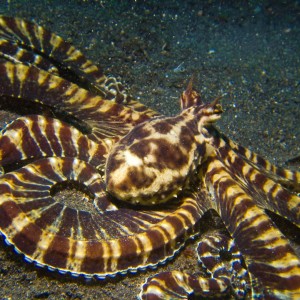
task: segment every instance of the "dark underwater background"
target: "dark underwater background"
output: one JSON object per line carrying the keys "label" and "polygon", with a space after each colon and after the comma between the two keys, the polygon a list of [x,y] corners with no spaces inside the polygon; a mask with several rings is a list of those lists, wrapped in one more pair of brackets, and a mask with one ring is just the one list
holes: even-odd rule
{"label": "dark underwater background", "polygon": [[[107,74],[113,75],[120,79],[136,99],[166,115],[174,115],[180,111],[178,98],[191,77],[195,75],[194,87],[201,92],[204,102],[209,102],[219,96],[224,95],[221,102],[225,110],[222,118],[218,123],[218,128],[234,140],[267,158],[273,163],[294,168],[298,166],[287,162],[300,155],[300,1],[198,1],[194,0],[142,1],[87,1],[80,0],[66,1],[59,0],[45,1],[0,0],[0,14],[24,18],[37,23],[65,38],[84,52],[86,56],[101,66]],[[84,282],[36,268],[32,265],[24,263],[22,257],[15,254],[1,240],[0,247],[0,299],[135,299],[141,283],[156,271],[121,277],[104,282],[94,281],[88,284]],[[191,243],[182,255],[160,270],[177,269],[187,269],[192,270],[197,267],[196,258],[186,254],[195,247]]]}

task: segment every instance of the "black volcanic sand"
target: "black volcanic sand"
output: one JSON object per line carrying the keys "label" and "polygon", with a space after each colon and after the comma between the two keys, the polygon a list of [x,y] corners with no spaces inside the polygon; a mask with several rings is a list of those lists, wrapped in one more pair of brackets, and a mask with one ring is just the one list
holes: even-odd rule
{"label": "black volcanic sand", "polygon": [[[172,115],[179,112],[178,98],[192,75],[196,75],[195,86],[201,93],[204,101],[211,101],[216,97],[224,94],[222,102],[225,112],[218,124],[219,129],[241,144],[265,156],[272,162],[284,166],[286,161],[300,155],[300,86],[300,26],[300,1],[238,1],[210,1],[74,1],[2,1],[0,3],[0,14],[22,17],[34,21],[59,34],[85,52],[88,57],[103,67],[107,74],[112,74],[120,79],[128,88],[133,96],[143,103],[167,115]],[[136,275],[120,276],[103,282],[94,280],[88,283],[83,280],[64,276],[41,269],[27,263],[1,240],[0,245],[0,299],[135,299],[141,283],[155,271],[142,272]],[[196,258],[193,253],[195,243],[191,242],[175,260],[158,270],[187,269],[191,271],[197,270]],[[18,116],[15,114],[2,111],[0,115],[0,128]],[[60,196],[76,200],[78,192],[66,189]],[[208,218],[201,224],[210,227],[218,226]],[[299,236],[293,238],[299,242]]]}

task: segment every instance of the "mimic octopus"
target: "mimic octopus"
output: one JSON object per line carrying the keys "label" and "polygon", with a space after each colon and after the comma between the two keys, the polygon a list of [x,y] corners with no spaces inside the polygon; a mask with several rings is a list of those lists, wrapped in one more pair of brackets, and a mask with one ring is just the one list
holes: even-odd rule
{"label": "mimic octopus", "polygon": [[[7,243],[24,256],[28,262],[74,276],[104,278],[157,267],[172,258],[189,240],[204,231],[198,224],[206,212],[214,209],[224,224],[224,231],[209,232],[200,237],[196,251],[200,264],[206,269],[206,275],[192,274],[182,271],[159,272],[141,285],[140,299],[186,299],[190,295],[215,297],[300,299],[300,259],[288,239],[276,226],[266,211],[277,214],[299,227],[300,209],[300,173],[276,167],[258,155],[237,144],[218,131],[213,124],[221,117],[222,109],[218,99],[205,105],[190,83],[180,97],[181,113],[173,117],[165,117],[132,99],[115,78],[105,76],[102,70],[90,61],[78,50],[58,36],[37,25],[17,18],[0,17],[0,90],[2,107],[25,113],[2,129],[0,140],[0,231]],[[89,211],[71,207],[57,200],[54,194],[70,185],[85,193],[94,210]]]}

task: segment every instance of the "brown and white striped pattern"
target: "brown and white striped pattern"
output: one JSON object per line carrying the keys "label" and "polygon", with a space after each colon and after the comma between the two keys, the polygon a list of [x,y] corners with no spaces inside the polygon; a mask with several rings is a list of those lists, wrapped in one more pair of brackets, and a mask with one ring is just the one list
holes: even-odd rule
{"label": "brown and white striped pattern", "polygon": [[6,59],[13,62],[19,62],[37,67],[41,69],[64,78],[100,96],[105,99],[113,101],[117,103],[121,103],[137,111],[147,111],[153,115],[154,112],[142,104],[132,99],[125,89],[123,85],[112,76],[108,77],[103,73],[102,69],[86,58],[82,52],[60,37],[38,25],[21,19],[8,17],[4,16],[0,16],[0,55]]}
{"label": "brown and white striped pattern", "polygon": [[33,116],[22,117],[15,120],[4,129],[0,138],[0,159],[3,167],[15,164],[23,160],[34,159],[38,159],[44,157],[74,157],[88,162],[97,167],[104,167],[105,159],[109,152],[113,142],[104,139],[96,143],[89,139],[78,130],[58,120],[38,115],[31,115]]}
{"label": "brown and white striped pattern", "polygon": [[[15,18],[11,18],[2,16],[0,19],[0,36],[6,40],[6,45],[3,45],[2,53],[9,53],[9,59],[13,61],[22,62],[29,64],[34,65],[47,71],[51,70],[55,65],[59,65],[60,73],[73,72],[78,78],[76,83],[85,86],[95,92],[99,92],[105,99],[112,99],[118,102],[126,101],[127,95],[122,85],[113,78],[106,77],[101,69],[95,65],[83,55],[83,53],[57,35],[46,30],[42,27],[24,20]],[[29,48],[34,51],[36,56],[33,58],[30,52],[25,49]],[[51,65],[46,65],[51,62]]]}
{"label": "brown and white striped pattern", "polygon": [[[76,275],[82,274],[86,277],[96,276],[100,278],[156,264],[172,256],[183,244],[189,235],[193,234],[192,229],[202,213],[198,204],[194,199],[187,197],[183,198],[177,206],[159,210],[147,211],[124,208],[119,208],[111,202],[105,191],[105,187],[97,170],[87,163],[74,158],[49,158],[39,160],[16,171],[8,173],[0,178],[0,228],[7,242],[15,247],[17,251],[24,254],[29,261],[34,261],[39,265]],[[56,184],[67,181],[74,181],[85,186],[92,196],[95,212],[91,213],[70,208],[52,198],[51,192]]]}
{"label": "brown and white striped pattern", "polygon": [[0,77],[2,83],[0,87],[0,95],[13,97],[21,101],[27,100],[37,103],[42,106],[53,108],[55,113],[64,112],[80,124],[82,127],[87,128],[91,131],[88,136],[92,139],[97,140],[107,137],[112,137],[125,134],[134,126],[146,120],[156,114],[150,110],[144,110],[140,112],[128,107],[123,106],[95,95],[73,83],[32,66],[21,65],[8,62],[0,62]]}
{"label": "brown and white striped pattern", "polygon": [[[230,293],[234,294],[235,298],[242,299],[246,296],[247,284],[249,280],[247,271],[242,266],[242,258],[232,239],[225,235],[218,232],[214,232],[206,235],[202,238],[197,247],[198,261],[202,263],[203,267],[209,272],[212,277],[208,278],[178,271],[166,272],[160,273],[150,278],[143,284],[141,294],[138,296],[142,299],[186,299],[190,296],[205,297],[215,297],[224,296],[230,297]],[[227,260],[220,258],[221,253],[226,251],[231,257]]]}
{"label": "brown and white striped pattern", "polygon": [[[258,279],[265,289],[264,294],[272,297],[289,297],[296,300],[300,294],[300,261],[288,241],[276,227],[263,210],[256,205],[254,197],[247,193],[244,188],[243,183],[233,177],[221,161],[216,158],[210,160],[205,177],[205,181],[207,186],[216,202],[217,210],[221,217],[226,227],[233,238],[245,261],[249,272],[253,278]],[[254,286],[252,286],[252,297],[256,294]],[[257,185],[256,181],[253,182]]]}
{"label": "brown and white striped pattern", "polygon": [[291,189],[296,192],[300,193],[300,172],[295,171],[291,171],[287,169],[277,167],[259,155],[242,146],[237,144],[233,141],[227,137],[221,134],[223,141],[234,151],[249,163],[260,172],[262,172],[268,177]]}
{"label": "brown and white striped pattern", "polygon": [[[214,138],[214,144],[217,148],[217,152],[223,162],[229,169],[239,180],[244,186],[249,194],[258,206],[265,208],[277,213],[293,222],[295,225],[300,226],[300,197],[293,192],[282,187],[280,183],[285,179],[285,184],[294,190],[297,184],[298,173],[286,170],[282,170],[280,178],[273,176],[268,177],[266,172],[261,172],[258,166],[254,167],[248,163],[248,160],[245,161],[239,152],[235,153],[226,142],[226,141],[220,138]],[[267,169],[273,170],[272,174],[276,174],[277,168],[267,166],[272,166],[269,162],[261,158],[260,159],[260,165],[264,165]],[[258,157],[252,153],[251,157]],[[249,155],[250,155],[249,149],[248,151]]]}
{"label": "brown and white striped pattern", "polygon": [[40,55],[36,53],[26,50],[28,49],[21,48],[17,44],[13,43],[12,42],[2,38],[0,38],[0,57],[1,57],[6,60],[15,63],[23,63],[29,65],[33,65],[40,69],[42,69],[48,72],[53,74],[58,75],[58,69],[48,60],[44,58]]}
{"label": "brown and white striped pattern", "polygon": [[[184,299],[190,294],[205,296],[233,295],[240,298],[248,297],[248,283],[252,298],[298,299],[300,295],[300,265],[299,258],[284,235],[276,227],[264,210],[271,210],[299,226],[300,210],[300,198],[294,192],[299,192],[300,173],[280,169],[219,133],[211,124],[219,118],[222,111],[217,99],[208,105],[203,104],[198,93],[192,89],[191,82],[181,98],[182,113],[176,117],[155,119],[159,114],[130,98],[117,79],[107,77],[78,50],[58,36],[37,25],[16,18],[0,17],[0,97],[16,102],[16,107],[25,105],[32,108],[35,114],[17,119],[3,129],[0,138],[0,231],[5,237],[6,242],[13,245],[27,260],[61,273],[69,272],[75,276],[103,278],[158,265],[172,257],[185,243],[188,238],[197,235],[196,224],[207,210],[212,209],[218,213],[228,231],[225,235],[218,233],[203,240],[198,249],[199,260],[210,273],[210,279],[176,271],[166,272],[151,277],[144,286],[140,297],[147,299]],[[141,162],[139,168],[146,170],[145,158],[151,165],[146,172],[157,172],[156,187],[152,186],[146,196],[147,204],[169,201],[163,206],[155,206],[147,209],[119,203],[120,199],[143,203],[141,195],[147,187],[140,173],[125,172],[123,178],[130,188],[134,187],[137,199],[124,188],[122,195],[107,179],[110,171],[115,184],[122,173],[114,173],[125,162],[119,159],[125,153],[131,164]],[[55,199],[55,190],[70,185],[87,193],[92,212],[70,207]],[[224,247],[233,255],[228,266],[218,255]],[[169,178],[166,190],[160,180]],[[241,267],[242,256],[248,272]]]}

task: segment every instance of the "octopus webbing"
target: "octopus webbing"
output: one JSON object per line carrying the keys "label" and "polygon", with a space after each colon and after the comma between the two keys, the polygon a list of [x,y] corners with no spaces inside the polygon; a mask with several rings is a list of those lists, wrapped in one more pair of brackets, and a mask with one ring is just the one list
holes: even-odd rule
{"label": "octopus webbing", "polygon": [[[200,238],[196,251],[199,261],[206,271],[206,276],[182,271],[159,272],[143,283],[139,297],[143,299],[187,299],[189,295],[246,298],[298,299],[300,295],[300,260],[289,240],[276,226],[266,210],[283,217],[296,227],[300,226],[300,173],[276,167],[258,155],[231,140],[213,126],[223,112],[218,99],[206,105],[190,83],[180,97],[181,113],[173,117],[165,117],[131,98],[121,84],[115,78],[107,76],[78,50],[58,36],[37,25],[17,18],[0,17],[0,91],[3,108],[25,113],[2,129],[0,139],[0,231],[7,244],[13,245],[16,252],[23,254],[26,260],[60,273],[100,279],[156,267],[174,257],[190,239],[205,231],[198,226],[205,213],[213,209],[224,223],[224,230],[208,232]],[[57,192],[71,185],[86,194],[86,200],[93,209],[89,210],[72,207],[56,198]]]}

